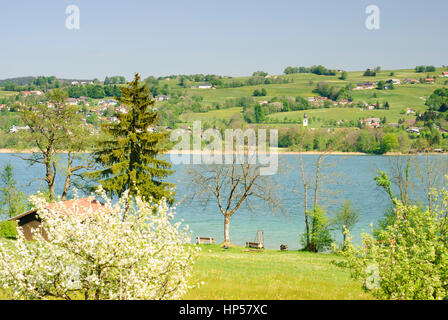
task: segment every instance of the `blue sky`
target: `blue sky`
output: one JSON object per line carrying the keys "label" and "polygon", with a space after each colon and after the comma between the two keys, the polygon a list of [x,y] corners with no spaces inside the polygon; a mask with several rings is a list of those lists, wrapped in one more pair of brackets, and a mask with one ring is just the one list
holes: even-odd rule
{"label": "blue sky", "polygon": [[[110,1],[98,0],[15,0],[2,3],[0,9],[0,79],[19,76],[54,75],[58,77],[86,79],[97,77],[102,80],[107,75],[123,75],[129,78],[135,72],[140,72],[143,77],[176,74],[211,73],[236,76],[250,74],[258,69],[274,74],[280,74],[286,66],[310,66],[316,64],[349,70],[359,70],[378,65],[385,69],[412,67],[425,64],[448,65],[447,17],[448,0],[409,1],[401,0],[278,0],[274,1],[258,0],[166,0],[162,1],[142,0]],[[365,10],[368,5],[377,5],[380,9],[380,30],[368,30],[365,26],[366,15]],[[80,8],[80,30],[69,30],[65,27],[66,7],[73,4]]]}

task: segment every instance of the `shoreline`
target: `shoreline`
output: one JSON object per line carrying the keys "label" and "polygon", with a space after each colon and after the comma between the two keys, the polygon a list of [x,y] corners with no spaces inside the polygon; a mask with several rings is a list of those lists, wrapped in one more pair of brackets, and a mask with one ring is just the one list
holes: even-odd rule
{"label": "shoreline", "polygon": [[[304,151],[304,152],[274,149],[278,154],[289,155],[320,155],[324,154],[329,155],[356,156],[372,156],[376,154],[371,154],[359,152],[351,152],[333,151],[329,152],[311,151]],[[18,150],[9,148],[0,149],[0,154],[28,154],[39,151],[36,149],[22,149]],[[428,152],[424,153],[414,153],[409,155],[443,155],[448,154],[448,152]],[[191,155],[204,154],[204,151],[196,150],[188,150],[184,152],[183,150],[184,154]],[[391,156],[408,155],[398,152],[390,152],[380,155],[383,156]],[[169,150],[163,153],[168,155],[177,154],[182,154],[182,151]],[[227,154],[229,153],[223,152],[213,152],[210,154]],[[269,152],[258,152],[261,154],[269,154]],[[80,153],[89,153],[88,151],[84,151]],[[68,153],[66,152],[60,152],[63,153]],[[247,154],[247,150],[245,153]]]}

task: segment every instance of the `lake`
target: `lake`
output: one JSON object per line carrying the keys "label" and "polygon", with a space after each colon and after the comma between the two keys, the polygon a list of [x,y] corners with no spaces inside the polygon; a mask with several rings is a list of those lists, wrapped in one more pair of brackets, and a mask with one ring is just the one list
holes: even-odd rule
{"label": "lake", "polygon": [[[292,154],[279,154],[279,172],[269,178],[276,187],[277,191],[281,198],[282,208],[275,211],[261,205],[253,212],[243,207],[231,218],[230,227],[230,233],[231,241],[238,245],[244,245],[246,241],[253,241],[258,230],[264,230],[265,246],[269,249],[278,249],[281,244],[287,244],[290,249],[296,249],[300,247],[299,236],[304,230],[304,216],[303,199],[291,190],[301,188],[300,181],[300,155]],[[374,179],[378,168],[386,172],[391,166],[391,157],[385,156],[350,156],[330,155],[325,160],[325,164],[330,164],[323,169],[323,173],[331,179],[331,183],[322,184],[323,191],[321,192],[319,202],[326,210],[327,214],[331,218],[344,200],[350,200],[353,206],[359,210],[360,221],[351,231],[356,242],[360,242],[360,233],[369,232],[371,223],[376,224],[390,205],[390,201],[385,192],[377,187]],[[182,202],[176,209],[175,221],[183,219],[185,224],[189,224],[194,240],[195,236],[214,237],[218,243],[223,242],[223,233],[224,217],[220,214],[215,202],[209,202],[206,206],[201,202],[195,201],[190,203]],[[45,184],[36,180],[43,177],[44,171],[42,166],[29,167],[27,163],[12,154],[0,154],[0,169],[9,161],[15,169],[14,174],[19,186],[27,195],[36,193],[40,185],[45,188]],[[182,199],[189,191],[186,185],[186,165],[174,165],[175,172],[168,180],[177,184],[177,190],[176,201]],[[314,165],[317,155],[303,155],[305,167],[311,175],[314,169]],[[60,194],[62,190],[63,177],[59,176],[56,187],[56,193]],[[335,232],[336,239],[340,241],[341,235]],[[423,194],[416,194],[415,197],[421,198]],[[433,156],[442,158],[446,161],[445,156]]]}

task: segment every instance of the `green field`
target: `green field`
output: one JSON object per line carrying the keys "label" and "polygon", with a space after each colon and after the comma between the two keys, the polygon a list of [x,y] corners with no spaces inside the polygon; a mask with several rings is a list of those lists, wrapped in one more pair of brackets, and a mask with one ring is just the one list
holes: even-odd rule
{"label": "green field", "polygon": [[217,110],[213,110],[208,112],[200,113],[185,113],[180,116],[181,120],[189,123],[193,121],[215,121],[223,119],[230,119],[234,114],[241,113],[242,109],[243,108],[229,108],[227,109]]}
{"label": "green field", "polygon": [[335,266],[331,261],[341,261],[340,257],[330,254],[318,254],[294,251],[283,252],[275,250],[267,250],[260,252],[256,252],[241,248],[231,248],[226,250],[214,245],[202,245],[202,251],[199,259],[195,266],[194,272],[193,283],[204,282],[199,288],[192,289],[184,298],[189,299],[271,299],[275,300],[320,299],[373,299],[370,295],[362,291],[360,284],[352,280],[347,271]]}
{"label": "green field", "polygon": [[6,97],[17,94],[16,92],[6,91],[1,91],[0,89],[0,98]]}
{"label": "green field", "polygon": [[[407,116],[403,113],[408,107],[418,112],[426,111],[425,100],[435,89],[448,86],[444,83],[448,78],[440,78],[441,72],[446,69],[438,68],[436,72],[428,73],[415,73],[413,69],[393,70],[385,70],[378,73],[376,77],[364,77],[361,71],[349,72],[346,80],[338,79],[339,75],[333,76],[323,76],[307,73],[288,75],[282,76],[294,80],[290,83],[249,86],[234,88],[203,89],[187,88],[189,89],[179,88],[177,80],[162,80],[161,84],[168,84],[171,90],[181,92],[185,95],[194,96],[201,96],[204,104],[223,103],[229,99],[252,96],[254,89],[265,88],[268,96],[260,97],[254,97],[256,101],[269,100],[275,97],[289,96],[294,97],[300,96],[306,98],[318,95],[312,92],[316,87],[318,82],[323,81],[327,82],[334,86],[343,87],[350,83],[355,84],[360,82],[399,79],[403,82],[405,78],[417,79],[428,76],[437,76],[436,84],[407,84],[395,85],[395,90],[352,90],[353,101],[363,101],[372,105],[378,101],[383,105],[387,100],[390,105],[390,110],[379,110],[363,111],[358,108],[348,108],[334,107],[326,109],[314,109],[305,111],[309,117],[320,118],[310,126],[315,127],[321,127],[326,120],[357,120],[361,118],[376,117],[386,117],[388,123],[396,123],[400,119],[408,119],[416,116]],[[241,113],[241,109],[233,108],[221,110],[215,110],[204,113],[186,113],[181,115],[181,121],[190,122],[194,120],[212,121],[230,119],[234,114]],[[297,111],[293,112],[281,112],[269,115],[268,119],[273,122],[296,122],[302,119],[304,111]],[[235,80],[244,80],[248,77],[240,77],[229,79],[223,79],[224,82]]]}
{"label": "green field", "polygon": [[[341,299],[374,299],[370,295],[362,291],[360,284],[350,278],[348,271],[336,266],[333,262],[343,260],[339,256],[331,254],[319,254],[295,251],[282,252],[275,250],[252,251],[242,248],[235,248],[223,249],[216,245],[201,245],[202,249],[198,260],[194,266],[194,272],[191,283],[195,284],[203,282],[203,284],[190,290],[183,298],[195,300],[266,299],[270,300]],[[10,299],[10,296],[0,290],[0,300]]]}

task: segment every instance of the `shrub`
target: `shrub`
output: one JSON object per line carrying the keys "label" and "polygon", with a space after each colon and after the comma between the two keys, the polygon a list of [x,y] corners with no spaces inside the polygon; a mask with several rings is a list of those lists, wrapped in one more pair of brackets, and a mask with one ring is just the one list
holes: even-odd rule
{"label": "shrub", "polygon": [[308,236],[306,231],[301,237],[301,243],[304,247],[305,251],[317,252],[324,251],[330,249],[333,242],[330,231],[330,222],[324,210],[318,207],[314,210],[309,212],[309,219],[310,223]]}
{"label": "shrub", "polygon": [[369,291],[378,298],[387,299],[414,299],[423,300],[448,298],[448,255],[446,222],[447,218],[445,210],[448,201],[448,192],[444,189],[439,193],[434,193],[435,196],[440,198],[440,206],[435,209],[425,211],[416,206],[405,206],[398,201],[394,211],[395,217],[384,230],[379,231],[379,237],[382,241],[378,241],[371,235],[367,234],[363,235],[365,247],[351,245],[349,239],[346,251],[341,253],[347,257],[349,266],[354,277],[361,280],[363,288]]}
{"label": "shrub", "polygon": [[0,238],[12,239],[16,239],[18,234],[17,231],[17,222],[15,221],[1,221],[0,224]]}

